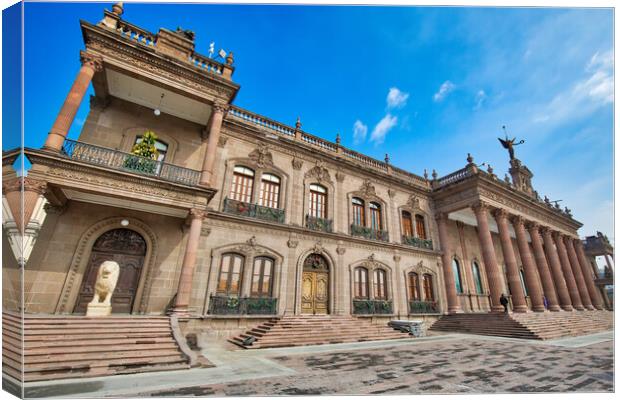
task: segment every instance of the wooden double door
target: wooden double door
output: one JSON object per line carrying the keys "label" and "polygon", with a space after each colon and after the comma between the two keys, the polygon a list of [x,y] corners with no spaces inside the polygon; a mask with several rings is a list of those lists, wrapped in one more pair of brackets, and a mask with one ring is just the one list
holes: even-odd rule
{"label": "wooden double door", "polygon": [[329,271],[327,263],[322,255],[314,254],[308,257],[304,263],[304,268],[302,278],[301,309],[302,314],[314,314],[312,315],[328,314],[329,310]]}
{"label": "wooden double door", "polygon": [[107,232],[100,236],[93,246],[74,310],[74,313],[82,314],[86,312],[87,305],[93,298],[97,275],[100,265],[105,261],[116,261],[120,267],[119,275],[116,287],[111,298],[112,313],[131,313],[139,283],[146,253],[146,243],[142,236],[134,231],[127,229],[115,229]]}

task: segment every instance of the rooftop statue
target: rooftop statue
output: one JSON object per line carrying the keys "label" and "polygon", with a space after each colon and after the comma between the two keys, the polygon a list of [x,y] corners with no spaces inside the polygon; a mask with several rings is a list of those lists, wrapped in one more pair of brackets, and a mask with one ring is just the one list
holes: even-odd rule
{"label": "rooftop statue", "polygon": [[510,161],[515,159],[514,154],[514,146],[516,146],[525,143],[525,140],[522,140],[515,144],[516,138],[510,139],[508,139],[508,137],[506,133],[505,126],[501,127],[504,129],[505,135],[505,139],[497,138],[505,149],[508,149],[510,157]]}

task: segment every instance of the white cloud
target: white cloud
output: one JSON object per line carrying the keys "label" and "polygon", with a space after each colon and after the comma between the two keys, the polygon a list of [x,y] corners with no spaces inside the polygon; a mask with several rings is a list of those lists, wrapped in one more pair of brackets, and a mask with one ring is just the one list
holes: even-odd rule
{"label": "white cloud", "polygon": [[353,135],[354,143],[357,144],[362,143],[365,139],[367,135],[368,129],[368,127],[359,120],[356,120],[353,126]]}
{"label": "white cloud", "polygon": [[481,108],[487,98],[487,96],[484,90],[479,90],[476,95],[475,99],[475,103],[474,110],[477,110]]}
{"label": "white cloud", "polygon": [[384,142],[385,137],[390,130],[396,125],[398,120],[396,116],[392,116],[392,115],[388,113],[378,123],[373,130],[371,134],[370,141],[375,142],[375,144],[380,144]]}
{"label": "white cloud", "polygon": [[397,87],[393,87],[389,89],[387,97],[387,105],[389,109],[396,108],[401,108],[406,105],[406,102],[409,97],[409,93],[403,92],[396,88]]}
{"label": "white cloud", "polygon": [[439,102],[443,100],[450,92],[454,90],[455,86],[451,81],[447,80],[441,85],[437,93],[434,94],[433,98],[435,102]]}

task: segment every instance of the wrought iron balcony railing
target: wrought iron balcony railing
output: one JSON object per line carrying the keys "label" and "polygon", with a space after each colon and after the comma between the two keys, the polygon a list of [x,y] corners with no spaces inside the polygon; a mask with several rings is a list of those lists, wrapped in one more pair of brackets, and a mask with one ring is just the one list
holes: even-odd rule
{"label": "wrought iron balcony railing", "polygon": [[408,245],[420,248],[433,250],[432,240],[423,239],[410,236],[407,236],[403,235],[402,238],[402,243]]}
{"label": "wrought iron balcony railing", "polygon": [[378,300],[362,299],[353,300],[353,314],[360,315],[392,314],[393,314],[392,300]]}
{"label": "wrought iron balcony railing", "polygon": [[327,232],[329,233],[333,232],[333,221],[330,219],[315,217],[308,215],[306,217],[306,226],[310,229]]}
{"label": "wrought iron balcony railing", "polygon": [[351,226],[351,235],[356,236],[360,236],[369,239],[384,241],[389,241],[388,233],[387,231],[377,230],[370,228],[353,224]]}
{"label": "wrought iron balcony railing", "polygon": [[194,186],[198,184],[200,177],[200,172],[147,158],[116,150],[98,146],[77,141],[66,139],[63,145],[62,151],[62,155],[70,159],[83,162],[90,164],[102,166],[115,170],[155,177],[168,181],[182,184],[190,186]]}
{"label": "wrought iron balcony railing", "polygon": [[413,300],[409,302],[409,308],[410,314],[432,314],[439,313],[438,303],[434,301],[427,301]]}
{"label": "wrought iron balcony railing", "polygon": [[243,202],[227,198],[225,198],[224,201],[223,211],[227,213],[276,222],[280,223],[284,223],[285,215],[285,210],[266,207],[255,204]]}
{"label": "wrought iron balcony railing", "polygon": [[277,314],[277,298],[247,297],[221,296],[223,295],[211,295],[209,305],[208,314],[213,315],[273,315]]}

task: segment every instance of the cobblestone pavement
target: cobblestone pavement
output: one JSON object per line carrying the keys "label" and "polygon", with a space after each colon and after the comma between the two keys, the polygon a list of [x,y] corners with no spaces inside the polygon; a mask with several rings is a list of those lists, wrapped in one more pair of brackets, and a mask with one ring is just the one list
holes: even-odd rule
{"label": "cobblestone pavement", "polygon": [[509,393],[538,392],[613,392],[613,341],[608,341],[577,348],[559,347],[527,341],[500,340],[493,338],[467,336],[451,340],[410,344],[371,349],[334,350],[330,352],[303,354],[265,353],[264,357],[278,364],[296,371],[294,375],[240,381],[141,393],[140,396],[236,396],[358,394]]}

